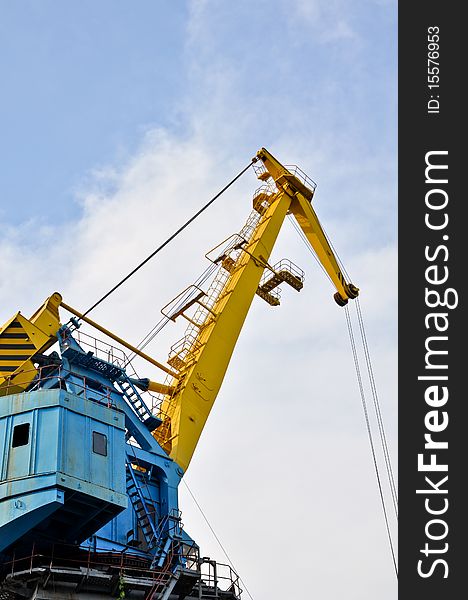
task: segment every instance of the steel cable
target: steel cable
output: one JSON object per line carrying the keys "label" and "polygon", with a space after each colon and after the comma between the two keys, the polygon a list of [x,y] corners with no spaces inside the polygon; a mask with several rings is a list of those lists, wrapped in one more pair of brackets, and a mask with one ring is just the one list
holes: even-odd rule
{"label": "steel cable", "polygon": [[240,171],[231,181],[210,200],[178,229],[130,272],[89,308],[84,312],[82,316],[86,316],[106,299],[150,260],[171,242],[213,203],[250,168],[257,159],[253,158],[247,166]]}
{"label": "steel cable", "polygon": [[[356,298],[356,309],[363,348],[372,395],[374,408],[379,431],[379,434],[391,493],[395,514],[398,520],[398,499],[396,487],[385,431],[373,370],[364,325],[361,308],[360,307],[359,298]],[[323,232],[337,259],[339,265],[348,280],[351,281],[349,274],[346,270],[342,261],[339,255],[334,247],[325,230],[322,225]]]}
{"label": "steel cable", "polygon": [[[139,343],[136,347],[140,350],[143,350],[162,330],[168,324],[171,319],[168,317],[164,316],[145,336]],[[196,281],[193,285],[196,286],[202,285],[213,273],[217,266],[215,265],[210,265]],[[133,353],[133,354],[129,356],[126,364],[130,363],[137,355]]]}
{"label": "steel cable", "polygon": [[369,351],[359,299],[357,297],[356,302],[356,309],[358,317],[358,321],[364,352],[367,368],[370,385],[372,393],[374,408],[378,425],[382,449],[386,466],[387,473],[395,514],[398,520],[398,499],[397,492],[386,436],[375,380]]}
{"label": "steel cable", "polygon": [[211,532],[219,545],[230,565],[238,577],[249,597],[253,600],[253,598],[245,583],[240,576],[237,570],[233,564],[230,558],[213,528],[201,507],[187,483],[185,479],[182,480],[194,502],[208,526]]}
{"label": "steel cable", "polygon": [[370,422],[361,374],[351,321],[348,306],[346,306],[345,311],[350,341],[352,349],[356,373],[366,425],[371,452],[378,485],[384,518],[396,576],[398,579],[398,571],[396,558],[389,523],[380,475],[375,450]]}

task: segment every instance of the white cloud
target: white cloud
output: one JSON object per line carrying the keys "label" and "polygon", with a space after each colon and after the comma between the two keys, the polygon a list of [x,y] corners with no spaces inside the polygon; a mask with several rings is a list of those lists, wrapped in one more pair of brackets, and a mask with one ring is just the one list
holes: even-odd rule
{"label": "white cloud", "polygon": [[292,2],[288,2],[290,14],[296,23],[306,22],[309,26],[313,27],[314,33],[317,37],[319,42],[324,43],[331,43],[339,41],[344,41],[358,37],[350,22],[350,11],[346,9],[342,0],[295,0]]}

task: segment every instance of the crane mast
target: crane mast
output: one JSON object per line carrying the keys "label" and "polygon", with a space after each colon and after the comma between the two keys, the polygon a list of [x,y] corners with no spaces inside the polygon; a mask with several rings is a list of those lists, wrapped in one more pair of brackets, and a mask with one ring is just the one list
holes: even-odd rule
{"label": "crane mast", "polygon": [[[185,316],[185,309],[199,303],[196,321],[192,319],[185,338],[175,347],[167,362],[180,371],[178,379],[172,381],[173,391],[165,396],[160,415],[163,423],[153,434],[168,454],[185,471],[188,467],[201,434],[218,393],[239,335],[253,299],[256,293],[273,305],[280,302],[270,293],[283,280],[299,290],[302,286],[302,276],[288,270],[274,268],[268,262],[286,215],[292,213],[337,289],[335,300],[341,305],[358,295],[358,288],[346,282],[311,204],[315,186],[297,167],[293,173],[282,165],[265,149],[261,149],[256,156],[259,166],[255,168],[259,179],[269,183],[257,190],[253,200],[254,210],[243,230],[215,260],[220,266],[218,281],[222,281],[214,296],[199,296],[171,315],[173,320],[181,315]],[[264,274],[270,277],[260,286]]]}

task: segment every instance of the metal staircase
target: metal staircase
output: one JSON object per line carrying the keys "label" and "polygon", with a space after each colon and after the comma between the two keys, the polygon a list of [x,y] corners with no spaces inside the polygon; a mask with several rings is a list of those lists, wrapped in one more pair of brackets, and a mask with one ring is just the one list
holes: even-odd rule
{"label": "metal staircase", "polygon": [[180,511],[174,509],[158,523],[158,517],[155,510],[150,510],[141,485],[135,470],[132,466],[132,460],[129,454],[127,454],[126,471],[126,485],[127,493],[135,513],[148,550],[155,550],[154,556],[151,565],[151,569],[163,567],[170,552],[174,541],[182,539],[181,534],[181,516]]}
{"label": "metal staircase", "polygon": [[173,509],[162,521],[159,526],[159,542],[150,568],[163,567],[164,564],[173,546],[173,542],[180,542],[182,539],[181,531],[182,527],[181,522],[181,514],[179,510]]}
{"label": "metal staircase", "polygon": [[152,514],[147,505],[144,495],[129,458],[127,458],[126,467],[126,485],[127,493],[136,515],[144,538],[149,550],[154,548],[158,542],[158,532],[155,523],[154,513]]}
{"label": "metal staircase", "polygon": [[147,595],[145,600],[168,600],[173,590],[179,579],[179,570],[174,573],[167,571],[161,573],[154,583],[153,587]]}
{"label": "metal staircase", "polygon": [[[257,191],[253,202],[254,208],[240,232],[228,238],[226,247],[215,257],[211,257],[212,252],[219,250],[220,244],[205,255],[215,265],[219,265],[217,272],[206,293],[199,294],[184,306],[171,313],[164,313],[186,290],[167,305],[162,311],[171,321],[181,315],[189,321],[184,337],[171,347],[167,363],[181,372],[187,369],[193,361],[201,347],[198,340],[201,330],[209,324],[216,316],[215,307],[224,293],[230,278],[238,266],[245,247],[252,239],[260,223],[263,212],[262,204],[267,206],[274,196],[270,193],[266,193],[264,189],[270,190],[270,186],[264,186]],[[188,318],[184,312],[188,307],[197,306],[193,315]],[[201,290],[195,286],[189,286],[195,289]],[[260,200],[256,197],[260,195]]]}
{"label": "metal staircase", "polygon": [[161,420],[152,414],[150,410],[142,398],[137,389],[130,380],[129,378],[124,375],[117,380],[115,382],[124,397],[145,426],[150,432],[156,429],[161,424]]}

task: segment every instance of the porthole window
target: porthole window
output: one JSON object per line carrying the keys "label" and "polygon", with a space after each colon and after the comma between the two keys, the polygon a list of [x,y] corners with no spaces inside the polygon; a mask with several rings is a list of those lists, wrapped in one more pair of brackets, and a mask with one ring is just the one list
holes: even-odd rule
{"label": "porthole window", "polygon": [[99,432],[93,431],[93,441],[92,439],[93,446],[92,448],[94,453],[103,456],[107,456],[107,436]]}
{"label": "porthole window", "polygon": [[13,433],[12,446],[13,448],[27,445],[29,442],[30,423],[25,423],[17,425],[13,428]]}

